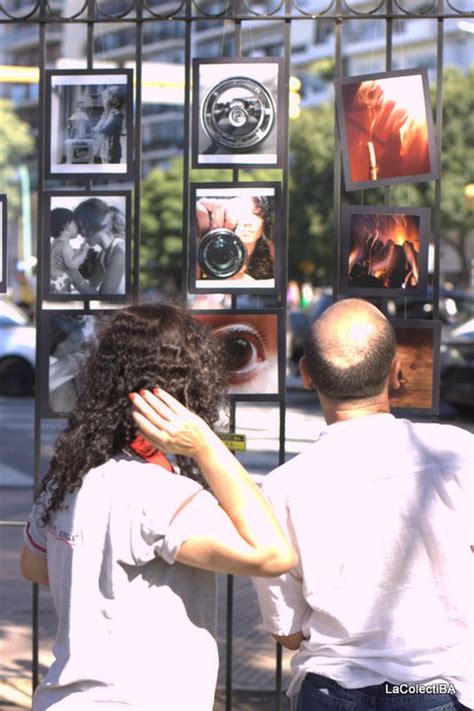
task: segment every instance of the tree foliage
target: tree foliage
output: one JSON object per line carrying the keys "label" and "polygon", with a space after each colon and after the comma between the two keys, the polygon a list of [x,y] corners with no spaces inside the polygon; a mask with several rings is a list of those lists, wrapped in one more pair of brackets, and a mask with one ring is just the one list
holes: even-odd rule
{"label": "tree foliage", "polygon": [[9,210],[10,218],[14,216],[19,206],[18,173],[18,167],[28,158],[32,155],[34,148],[34,140],[28,124],[20,119],[14,110],[13,104],[10,100],[0,99],[0,192],[8,194]]}

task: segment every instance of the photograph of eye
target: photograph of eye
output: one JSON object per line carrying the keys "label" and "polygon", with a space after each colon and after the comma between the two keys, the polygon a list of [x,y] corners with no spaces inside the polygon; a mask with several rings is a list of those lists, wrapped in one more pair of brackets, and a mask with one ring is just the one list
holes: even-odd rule
{"label": "photograph of eye", "polygon": [[400,360],[399,389],[390,389],[389,395],[391,408],[421,410],[434,413],[437,409],[438,391],[438,361],[440,330],[440,322],[430,322],[415,320],[408,322],[400,321],[391,321],[395,329],[397,344],[397,356]]}
{"label": "photograph of eye", "polygon": [[342,144],[346,189],[351,190],[400,182],[415,182],[437,178],[434,130],[426,70],[403,70],[394,72],[344,78],[336,81],[336,100],[339,130]]}
{"label": "photograph of eye", "polygon": [[286,117],[283,87],[283,67],[281,58],[234,58],[230,59],[194,59],[193,92],[193,166],[250,167],[264,165],[277,167],[282,163],[283,133]]}
{"label": "photograph of eye", "polygon": [[345,293],[370,296],[375,295],[391,296],[420,295],[426,291],[429,232],[429,209],[354,206],[344,205],[342,211],[340,278],[340,292]]}
{"label": "photograph of eye", "polygon": [[201,291],[221,293],[258,292],[266,293],[276,290],[276,276],[279,270],[280,248],[280,185],[268,183],[254,184],[250,187],[224,187],[220,184],[192,184],[192,203],[190,249],[190,291],[195,294]]}
{"label": "photograph of eye", "polygon": [[249,396],[278,395],[280,388],[278,349],[278,313],[247,312],[195,311],[195,318],[204,322],[209,326],[222,347],[222,356],[228,375],[228,394]]}

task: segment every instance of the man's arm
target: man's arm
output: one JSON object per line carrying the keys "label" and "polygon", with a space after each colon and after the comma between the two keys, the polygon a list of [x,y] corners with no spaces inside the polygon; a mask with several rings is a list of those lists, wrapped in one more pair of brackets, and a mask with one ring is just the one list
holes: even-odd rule
{"label": "man's arm", "polygon": [[277,642],[287,649],[294,651],[298,650],[301,643],[305,638],[301,632],[297,632],[292,634],[284,636],[272,635]]}
{"label": "man's arm", "polygon": [[49,587],[49,579],[47,567],[47,561],[45,557],[33,552],[25,546],[22,547],[20,564],[22,575],[28,580]]}

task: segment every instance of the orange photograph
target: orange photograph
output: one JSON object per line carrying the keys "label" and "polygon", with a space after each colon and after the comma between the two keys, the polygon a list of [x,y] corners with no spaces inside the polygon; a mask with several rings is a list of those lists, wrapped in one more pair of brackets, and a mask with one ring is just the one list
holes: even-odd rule
{"label": "orange photograph", "polygon": [[440,340],[440,322],[414,321],[392,321],[396,333],[397,345],[397,356],[400,360],[399,388],[390,390],[389,396],[391,408],[402,409],[413,409],[436,414],[438,408],[439,394],[439,384],[438,371]]}
{"label": "orange photograph", "polygon": [[336,95],[339,129],[342,144],[346,190],[403,182],[416,182],[437,178],[434,135],[427,76],[424,70],[409,70],[340,80],[336,82]]}

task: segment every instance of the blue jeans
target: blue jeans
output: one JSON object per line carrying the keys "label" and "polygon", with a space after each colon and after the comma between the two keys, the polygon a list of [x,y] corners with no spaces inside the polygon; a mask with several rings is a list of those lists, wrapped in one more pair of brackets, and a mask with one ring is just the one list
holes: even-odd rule
{"label": "blue jeans", "polygon": [[452,694],[416,693],[394,693],[394,685],[387,683],[355,689],[346,689],[332,680],[316,674],[308,673],[304,680],[298,698],[296,711],[389,711],[468,711]]}

